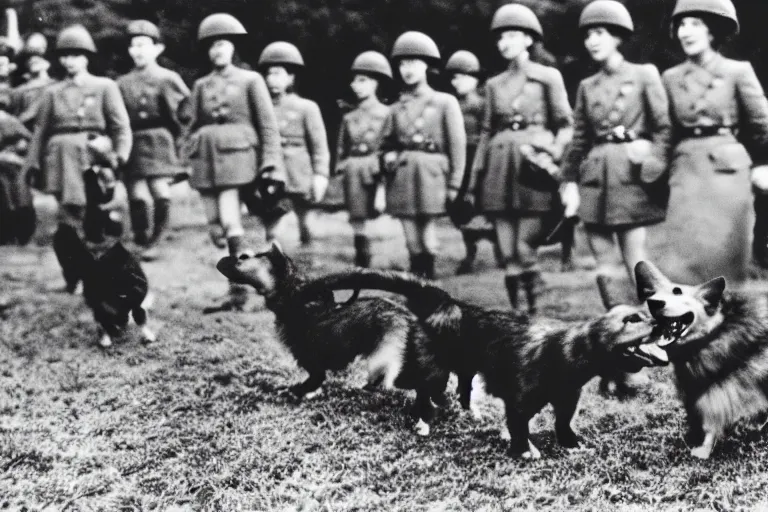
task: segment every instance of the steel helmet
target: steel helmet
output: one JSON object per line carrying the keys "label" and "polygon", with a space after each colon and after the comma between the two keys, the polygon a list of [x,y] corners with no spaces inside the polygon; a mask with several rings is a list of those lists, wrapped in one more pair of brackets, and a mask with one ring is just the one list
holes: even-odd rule
{"label": "steel helmet", "polygon": [[295,45],[284,41],[279,41],[268,44],[261,53],[257,66],[262,67],[272,65],[290,65],[304,67],[304,62],[301,53]]}
{"label": "steel helmet", "polygon": [[492,19],[491,26],[491,31],[509,29],[526,31],[535,38],[539,39],[543,37],[543,29],[535,13],[529,8],[523,4],[510,3],[501,6],[495,13]]}
{"label": "steel helmet", "polygon": [[82,25],[77,24],[62,29],[58,36],[56,44],[56,52],[62,52],[73,51],[90,53],[94,54],[97,52],[95,44],[88,30]]}
{"label": "steel helmet", "polygon": [[477,57],[471,52],[464,50],[460,50],[451,55],[446,64],[445,69],[447,72],[460,73],[472,75],[476,75],[480,73],[480,63]]}
{"label": "steel helmet", "polygon": [[248,34],[242,23],[233,16],[227,13],[217,13],[208,16],[200,23],[198,31],[198,41],[214,37],[237,36]]}
{"label": "steel helmet", "polygon": [[391,55],[393,59],[410,57],[431,59],[436,60],[440,60],[440,53],[436,44],[431,38],[422,32],[413,31],[409,31],[400,35],[394,43]]}
{"label": "steel helmet", "polygon": [[161,40],[161,36],[159,28],[153,23],[147,20],[134,20],[129,23],[127,27],[127,33],[130,38],[138,36],[145,36],[150,38],[157,42]]}
{"label": "steel helmet", "polygon": [[356,57],[351,67],[351,72],[374,74],[384,76],[391,79],[393,76],[392,70],[390,64],[384,55],[375,51],[366,51]]}
{"label": "steel helmet", "polygon": [[630,14],[626,7],[621,3],[615,0],[595,0],[587,5],[583,10],[580,17],[579,26],[581,30],[594,26],[607,26],[621,29],[630,33],[634,31],[634,25]]}
{"label": "steel helmet", "polygon": [[39,32],[34,32],[28,36],[24,45],[23,50],[26,53],[30,55],[35,55],[44,56],[48,49],[48,42],[45,36]]}
{"label": "steel helmet", "polygon": [[716,16],[727,22],[728,27],[728,35],[738,34],[740,28],[736,10],[731,0],[678,0],[673,11],[673,25],[682,17],[686,15],[694,15],[697,13],[703,13]]}

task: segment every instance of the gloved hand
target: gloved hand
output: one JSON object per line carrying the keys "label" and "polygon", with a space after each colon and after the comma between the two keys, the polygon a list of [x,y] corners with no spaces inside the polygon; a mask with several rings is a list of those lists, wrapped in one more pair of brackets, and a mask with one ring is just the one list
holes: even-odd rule
{"label": "gloved hand", "polygon": [[329,180],[326,176],[318,174],[313,175],[312,188],[312,196],[313,202],[318,203],[322,200],[325,194],[329,184]]}
{"label": "gloved hand", "polygon": [[564,206],[564,217],[569,218],[576,216],[580,205],[580,197],[578,189],[578,185],[574,182],[568,182],[561,185],[560,192],[561,200]]}
{"label": "gloved hand", "polygon": [[753,168],[751,172],[751,181],[754,188],[762,193],[768,193],[768,164],[764,165],[760,165]]}

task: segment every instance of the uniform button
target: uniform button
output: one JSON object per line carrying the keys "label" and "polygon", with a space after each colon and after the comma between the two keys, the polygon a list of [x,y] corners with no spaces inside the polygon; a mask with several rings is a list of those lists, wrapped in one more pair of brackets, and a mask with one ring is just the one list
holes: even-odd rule
{"label": "uniform button", "polygon": [[608,118],[610,121],[615,122],[619,121],[621,116],[620,116],[619,112],[615,111],[611,111],[609,114]]}
{"label": "uniform button", "polygon": [[702,129],[698,127],[695,127],[693,131],[693,132],[696,136],[700,136],[702,132]]}
{"label": "uniform button", "polygon": [[601,123],[601,126],[604,128],[606,128],[610,126],[610,125],[609,121],[604,119]]}
{"label": "uniform button", "polygon": [[147,103],[147,98],[145,97],[141,97],[139,101],[140,104],[142,105],[146,105]]}
{"label": "uniform button", "polygon": [[412,140],[414,143],[419,144],[425,141],[424,137],[421,133],[417,133],[413,135]]}
{"label": "uniform button", "polygon": [[144,119],[146,119],[148,116],[147,112],[143,111],[140,111],[138,114],[139,118]]}

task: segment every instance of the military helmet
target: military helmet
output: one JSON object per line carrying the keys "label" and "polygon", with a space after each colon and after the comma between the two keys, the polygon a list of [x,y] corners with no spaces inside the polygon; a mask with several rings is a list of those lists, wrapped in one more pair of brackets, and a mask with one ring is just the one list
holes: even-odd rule
{"label": "military helmet", "polygon": [[7,38],[3,36],[0,36],[0,56],[4,56],[11,60],[13,60],[16,54],[16,50]]}
{"label": "military helmet", "polygon": [[127,33],[130,38],[138,36],[145,36],[150,38],[157,42],[161,40],[161,36],[159,28],[153,23],[147,20],[134,20],[129,23],[127,27]]}
{"label": "military helmet", "polygon": [[539,20],[533,11],[525,5],[513,3],[503,5],[496,10],[491,22],[491,31],[506,30],[521,30],[526,32],[535,38],[539,39],[543,37],[543,30]]}
{"label": "military helmet", "polygon": [[28,36],[24,44],[23,51],[26,55],[33,55],[44,56],[48,49],[48,42],[45,36],[39,32],[34,32]]}
{"label": "military helmet", "polygon": [[428,36],[421,32],[413,31],[409,31],[400,35],[395,42],[391,54],[391,59],[406,58],[410,57],[436,60],[440,60],[440,52],[435,42]]}
{"label": "military helmet", "polygon": [[728,26],[726,35],[730,35],[737,34],[740,29],[739,23],[735,7],[731,0],[678,0],[675,6],[672,17],[673,21],[673,26],[678,22],[680,18],[687,15],[704,14],[714,15],[723,20]]}
{"label": "military helmet", "polygon": [[626,7],[621,3],[615,0],[595,0],[587,5],[582,11],[579,22],[579,28],[583,30],[595,26],[606,26],[621,29],[630,33],[634,32],[634,25],[630,14]]}
{"label": "military helmet", "polygon": [[233,16],[227,13],[217,13],[208,16],[200,23],[198,31],[198,41],[215,37],[225,37],[240,36],[248,34],[242,23]]}
{"label": "military helmet", "polygon": [[61,30],[57,38],[56,47],[56,52],[83,52],[95,54],[97,52],[95,44],[88,30],[83,25],[75,24]]}
{"label": "military helmet", "polygon": [[480,63],[477,57],[471,52],[464,50],[460,50],[451,55],[446,64],[445,69],[447,72],[460,73],[472,75],[476,75],[480,73]]}
{"label": "military helmet", "polygon": [[259,67],[275,65],[286,65],[304,67],[304,60],[298,48],[290,43],[283,41],[275,41],[274,43],[270,43],[264,48],[259,59]]}
{"label": "military helmet", "polygon": [[391,79],[393,76],[392,70],[390,64],[384,55],[375,51],[366,51],[356,57],[351,67],[351,72],[366,73],[380,75]]}

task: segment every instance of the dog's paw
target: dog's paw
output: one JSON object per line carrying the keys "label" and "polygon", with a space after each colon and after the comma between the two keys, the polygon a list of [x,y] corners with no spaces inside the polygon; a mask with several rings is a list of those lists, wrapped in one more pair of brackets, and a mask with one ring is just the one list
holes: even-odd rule
{"label": "dog's paw", "polygon": [[521,454],[521,458],[525,460],[537,460],[541,458],[541,454],[538,449],[534,446],[530,440],[528,440],[528,445],[529,449]]}
{"label": "dog's paw", "polygon": [[708,460],[711,454],[711,448],[704,445],[697,447],[693,448],[690,452],[692,456],[702,460]]}
{"label": "dog's paw", "polygon": [[415,431],[418,436],[425,437],[430,434],[430,425],[423,420],[419,419],[415,426]]}
{"label": "dog's paw", "polygon": [[506,441],[510,441],[511,439],[511,435],[507,427],[503,427],[500,431],[500,436],[501,440]]}
{"label": "dog's paw", "polygon": [[104,334],[101,338],[99,342],[99,346],[102,348],[107,348],[111,347],[113,343],[111,338],[108,334]]}
{"label": "dog's paw", "polygon": [[304,399],[311,400],[320,396],[323,394],[323,389],[324,388],[320,387],[315,390],[307,393],[304,395]]}
{"label": "dog's paw", "polygon": [[141,339],[142,343],[147,344],[154,343],[157,339],[157,335],[146,326],[142,326],[142,337]]}

